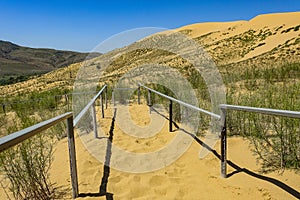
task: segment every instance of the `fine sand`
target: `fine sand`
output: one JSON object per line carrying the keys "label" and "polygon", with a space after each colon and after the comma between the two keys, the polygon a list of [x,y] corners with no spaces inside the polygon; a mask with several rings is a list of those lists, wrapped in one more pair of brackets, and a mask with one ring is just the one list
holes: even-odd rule
{"label": "fine sand", "polygon": [[[106,109],[104,120],[99,113],[98,120],[103,134],[108,137],[94,139],[94,133],[83,134],[82,137],[76,136],[76,148],[80,199],[296,199],[295,195],[299,195],[300,189],[300,175],[292,171],[285,171],[282,175],[276,172],[260,175],[258,172],[259,168],[256,164],[256,160],[251,151],[251,147],[249,143],[241,138],[235,137],[228,139],[228,159],[238,167],[246,170],[240,171],[228,166],[228,171],[229,177],[225,179],[220,176],[220,160],[212,153],[202,159],[199,159],[199,151],[202,147],[197,140],[192,140],[191,146],[187,150],[180,158],[170,165],[154,171],[142,173],[130,173],[117,170],[112,167],[106,167],[94,157],[89,152],[82,143],[84,140],[86,145],[98,143],[89,143],[94,140],[103,140],[106,144],[109,135],[113,137],[112,145],[131,152],[142,153],[152,152],[162,148],[167,144],[178,134],[177,131],[170,133],[168,130],[168,123],[164,123],[163,127],[159,133],[148,138],[140,138],[129,136],[122,131],[118,126],[117,120],[123,120],[117,117],[113,125],[112,121],[113,113],[111,109]],[[54,160],[51,170],[51,177],[52,181],[66,189],[69,196],[64,197],[64,199],[70,198],[71,192],[67,142],[66,138],[58,142],[55,149]],[[140,126],[147,126],[151,124],[149,117],[149,108],[144,105],[134,105],[128,107],[133,121]],[[139,169],[139,164],[133,162],[129,159],[119,158],[114,158],[114,150],[108,151],[109,145],[102,146],[99,142],[98,144],[103,149],[98,153],[108,152],[112,164],[115,165],[117,160],[119,159],[119,165],[133,165]],[[214,148],[219,155],[220,152],[219,141]],[[97,157],[97,148],[90,148],[93,154]],[[99,192],[100,184],[103,192],[100,196]],[[141,165],[147,165],[147,163],[141,163]]]}

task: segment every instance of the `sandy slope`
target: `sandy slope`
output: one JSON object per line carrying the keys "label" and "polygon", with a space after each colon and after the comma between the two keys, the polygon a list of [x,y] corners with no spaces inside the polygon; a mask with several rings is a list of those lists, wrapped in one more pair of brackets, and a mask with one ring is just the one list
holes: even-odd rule
{"label": "sandy slope", "polygon": [[188,35],[193,38],[205,35],[210,33],[210,40],[206,40],[205,44],[214,43],[221,40],[236,36],[245,32],[251,30],[257,31],[257,33],[261,30],[268,30],[273,31],[277,29],[278,31],[272,35],[267,36],[266,38],[261,40],[258,44],[263,42],[266,44],[251,51],[247,54],[241,59],[234,61],[238,62],[249,59],[262,54],[271,50],[279,45],[283,44],[289,40],[296,38],[299,38],[299,31],[291,31],[282,33],[282,31],[300,25],[299,18],[300,20],[300,12],[292,12],[288,13],[280,13],[259,15],[248,21],[223,22],[203,23],[194,24],[188,25],[175,30],[182,31],[189,31]]}
{"label": "sandy slope", "polygon": [[278,27],[282,25],[285,27],[289,27],[300,24],[299,20],[300,16],[300,12],[290,12],[288,13],[281,13],[267,14],[259,15],[255,17],[248,21],[244,21],[222,22],[218,22],[198,23],[189,25],[178,28],[177,31],[187,30],[191,30],[190,36],[194,38],[211,32],[226,31],[230,28],[232,30],[226,35],[224,34],[220,39],[226,38],[243,32],[250,29],[261,29],[267,27],[271,28],[274,27]]}
{"label": "sandy slope", "polygon": [[245,21],[236,21],[232,22],[216,22],[198,23],[189,25],[181,27],[177,29],[178,31],[191,30],[190,36],[193,38],[203,35],[213,32],[216,32],[221,31],[230,27],[239,26],[240,26],[247,22]]}
{"label": "sandy slope", "polygon": [[[285,184],[300,193],[300,184],[299,186],[300,175],[286,170],[281,176],[276,172],[264,175],[258,178],[250,175],[244,172],[238,172],[231,167],[228,167],[228,173],[235,173],[227,179],[220,178],[220,160],[212,153],[203,159],[199,159],[198,156],[201,146],[197,141],[193,141],[189,149],[175,162],[169,166],[153,172],[143,173],[128,173],[110,168],[107,184],[107,197],[113,197],[113,199],[295,199],[292,195],[288,193],[289,189],[283,189],[276,185]],[[76,137],[79,184],[79,192],[84,196],[83,199],[106,199],[106,197],[98,195],[100,185],[105,173],[104,172],[103,164],[96,159],[86,150],[79,137]],[[148,152],[160,147],[173,138],[176,132],[170,134],[166,123],[160,133],[148,139],[139,139],[129,136],[125,137],[125,134],[115,125],[113,133],[113,144],[125,149]],[[228,142],[229,151],[228,159],[233,162],[241,168],[245,168],[256,174],[259,168],[256,164],[256,160],[251,153],[249,143],[241,138],[230,138]],[[56,146],[54,162],[51,171],[52,180],[59,185],[70,189],[69,166],[68,162],[67,143],[66,139],[62,139]],[[144,106],[133,106],[129,109],[132,115],[139,114],[139,118],[134,119],[138,124],[149,123],[148,107]],[[110,129],[112,116],[112,112],[107,112],[105,119],[101,120],[101,126],[107,136]],[[122,164],[131,164],[130,161],[125,159]],[[216,151],[219,152],[219,144],[217,142]],[[262,180],[269,177],[274,179]]]}

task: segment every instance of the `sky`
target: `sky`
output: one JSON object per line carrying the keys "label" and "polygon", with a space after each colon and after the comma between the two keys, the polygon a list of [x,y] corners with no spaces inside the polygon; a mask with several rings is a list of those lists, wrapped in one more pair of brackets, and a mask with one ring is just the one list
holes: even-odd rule
{"label": "sky", "polygon": [[84,52],[91,52],[99,43],[116,34],[133,29],[147,27],[156,27],[170,29],[176,28],[190,24],[204,22],[218,22],[240,20],[248,20],[260,14],[284,12],[291,12],[300,11],[300,0],[222,0],[169,0],[111,0],[18,0],[0,0],[0,40],[9,41],[24,46],[43,48],[51,48]]}

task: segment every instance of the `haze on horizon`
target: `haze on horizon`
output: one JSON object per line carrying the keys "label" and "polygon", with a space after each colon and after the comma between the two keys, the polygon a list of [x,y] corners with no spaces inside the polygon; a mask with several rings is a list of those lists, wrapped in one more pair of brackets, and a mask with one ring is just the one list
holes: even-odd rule
{"label": "haze on horizon", "polygon": [[14,0],[0,0],[0,11],[1,23],[0,40],[6,40],[24,46],[43,48],[51,48],[84,52],[91,51],[93,48],[106,39],[118,33],[132,29],[146,27],[155,27],[171,29],[194,23],[209,22],[217,22],[243,20],[248,20],[260,14],[272,13],[291,12],[300,11],[300,2],[292,0],[280,1],[282,0],[263,1],[259,0],[249,1],[240,1],[236,0],[226,1],[219,0],[209,1],[194,1],[190,0],[184,1],[177,0],[169,1],[165,0],[143,1],[134,0],[130,1],[103,1],[91,0],[87,1],[77,0],[49,0],[45,1],[37,0],[20,1]]}

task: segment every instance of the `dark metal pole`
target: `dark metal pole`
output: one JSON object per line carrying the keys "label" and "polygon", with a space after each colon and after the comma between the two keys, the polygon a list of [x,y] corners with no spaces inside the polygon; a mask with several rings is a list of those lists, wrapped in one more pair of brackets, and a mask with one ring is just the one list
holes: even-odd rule
{"label": "dark metal pole", "polygon": [[152,91],[148,90],[148,100],[149,112],[151,115],[151,105],[152,107],[151,103],[152,105],[151,98],[151,92]]}
{"label": "dark metal pole", "polygon": [[148,90],[148,106],[151,106],[151,92],[152,91]]}
{"label": "dark metal pole", "polygon": [[65,96],[65,101],[67,105],[68,110],[69,112],[69,99],[68,94],[63,95]]}
{"label": "dark metal pole", "polygon": [[222,128],[221,133],[221,176],[224,178],[228,177],[227,176],[227,138],[226,121],[226,109],[222,109],[221,107],[221,124]]}
{"label": "dark metal pole", "polygon": [[6,113],[5,104],[2,104],[3,111],[6,116]]}
{"label": "dark metal pole", "polygon": [[106,110],[108,105],[107,100],[107,86],[105,89],[105,104]]}
{"label": "dark metal pole", "polygon": [[72,188],[72,195],[73,199],[77,198],[78,196],[79,191],[78,190],[78,185],[77,166],[76,162],[75,143],[74,137],[73,120],[73,116],[72,116],[67,119],[67,129],[68,143],[69,155],[70,165],[70,169]]}
{"label": "dark metal pole", "polygon": [[91,108],[92,114],[93,124],[94,134],[96,139],[98,137],[97,126],[97,122],[96,113],[95,106],[96,106],[95,102],[94,102]]}
{"label": "dark metal pole", "polygon": [[172,132],[172,119],[173,115],[172,108],[172,102],[170,99],[169,108],[169,131]]}
{"label": "dark metal pole", "polygon": [[138,85],[138,104],[140,104],[140,85]]}
{"label": "dark metal pole", "polygon": [[102,118],[104,118],[104,102],[102,94],[101,96],[100,94],[101,104]]}

